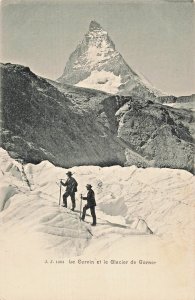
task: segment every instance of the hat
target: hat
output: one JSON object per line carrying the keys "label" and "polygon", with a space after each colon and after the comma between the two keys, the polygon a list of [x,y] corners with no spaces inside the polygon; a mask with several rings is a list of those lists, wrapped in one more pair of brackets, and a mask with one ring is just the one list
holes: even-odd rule
{"label": "hat", "polygon": [[73,175],[72,172],[69,171],[65,174],[68,175]]}
{"label": "hat", "polygon": [[86,187],[90,187],[91,189],[92,185],[91,184],[87,184]]}

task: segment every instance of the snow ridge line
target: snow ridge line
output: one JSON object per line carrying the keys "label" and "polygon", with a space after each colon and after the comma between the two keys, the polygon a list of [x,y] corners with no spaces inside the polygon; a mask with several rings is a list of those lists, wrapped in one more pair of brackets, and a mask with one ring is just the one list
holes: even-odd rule
{"label": "snow ridge line", "polygon": [[25,181],[27,185],[29,188],[31,192],[32,190],[32,188],[30,182],[24,169],[24,164],[22,163],[21,162],[22,170],[21,169],[23,177],[24,179],[24,183]]}

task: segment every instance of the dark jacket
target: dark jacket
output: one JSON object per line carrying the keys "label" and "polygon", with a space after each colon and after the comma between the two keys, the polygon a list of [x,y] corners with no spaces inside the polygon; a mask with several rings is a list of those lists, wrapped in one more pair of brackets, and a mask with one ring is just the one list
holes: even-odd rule
{"label": "dark jacket", "polygon": [[77,190],[77,185],[78,185],[76,181],[73,177],[71,177],[67,179],[65,183],[62,182],[62,185],[65,186],[66,186],[66,191],[71,194],[76,192]]}
{"label": "dark jacket", "polygon": [[89,207],[91,207],[96,206],[95,195],[94,191],[91,189],[89,191],[88,189],[87,197],[83,197],[83,200],[87,200],[87,203]]}

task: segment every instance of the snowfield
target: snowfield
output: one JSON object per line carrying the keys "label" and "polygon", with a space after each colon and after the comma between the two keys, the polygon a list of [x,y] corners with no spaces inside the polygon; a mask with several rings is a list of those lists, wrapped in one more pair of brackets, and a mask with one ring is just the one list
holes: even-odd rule
{"label": "snowfield", "polygon": [[[69,295],[70,299],[86,299],[85,290],[81,290],[83,284],[92,284],[92,288],[89,293],[93,299],[108,299],[114,283],[117,285],[119,273],[121,285],[112,299],[128,299],[131,294],[133,300],[151,300],[155,299],[178,300],[193,299],[194,270],[193,266],[195,241],[194,232],[195,207],[194,202],[195,189],[194,178],[192,174],[182,170],[128,167],[115,166],[102,168],[94,166],[75,167],[71,169],[78,184],[77,203],[76,212],[70,211],[70,199],[68,209],[59,206],[59,178],[66,178],[65,174],[67,170],[56,167],[47,161],[35,165],[31,164],[23,165],[10,158],[6,151],[0,149],[1,180],[0,191],[0,241],[1,245],[0,252],[1,278],[5,279],[1,284],[0,296],[7,300],[32,299],[54,299],[58,288],[61,292],[59,300],[64,299]],[[96,197],[97,227],[90,227],[91,216],[87,215],[86,222],[79,221],[80,194],[86,194],[85,184],[92,184]],[[77,261],[75,266],[68,263],[69,259]],[[17,297],[11,292],[20,287]],[[102,265],[94,267],[100,259]],[[103,260],[108,260],[108,265],[103,265]],[[28,297],[33,285],[34,292]],[[49,265],[51,260],[55,260],[55,264]],[[151,282],[156,282],[153,290]],[[79,298],[75,296],[80,290]],[[94,296],[93,288],[97,290]],[[160,288],[162,293],[157,293]],[[136,261],[135,267],[132,261]],[[78,279],[79,273],[82,277]],[[138,285],[142,287],[141,291]]]}
{"label": "snowfield", "polygon": [[102,90],[101,91],[113,94],[115,94],[119,91],[119,87],[121,84],[121,76],[116,76],[114,73],[102,70],[100,71],[98,71],[95,70],[91,72],[90,76],[74,85],[80,87],[95,89],[100,90]]}

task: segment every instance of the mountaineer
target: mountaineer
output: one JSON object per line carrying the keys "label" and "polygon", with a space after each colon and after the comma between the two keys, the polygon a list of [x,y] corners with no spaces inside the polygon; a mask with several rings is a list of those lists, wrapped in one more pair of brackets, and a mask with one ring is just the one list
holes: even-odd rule
{"label": "mountaineer", "polygon": [[63,207],[66,207],[67,209],[67,199],[70,195],[71,198],[72,204],[72,209],[70,210],[74,211],[76,205],[75,202],[75,193],[77,192],[77,188],[78,184],[77,181],[71,176],[73,175],[72,172],[69,171],[65,174],[69,177],[68,178],[65,183],[61,180],[60,183],[67,188],[64,194],[63,195]]}
{"label": "mountaineer", "polygon": [[96,219],[95,208],[96,204],[95,199],[95,194],[93,190],[92,191],[92,187],[91,184],[87,184],[86,187],[88,191],[86,198],[85,196],[84,198],[81,194],[81,199],[86,200],[87,200],[87,204],[84,206],[81,220],[83,220],[84,221],[87,209],[90,209],[92,218],[93,218],[93,223],[90,225],[95,226],[96,226]]}

